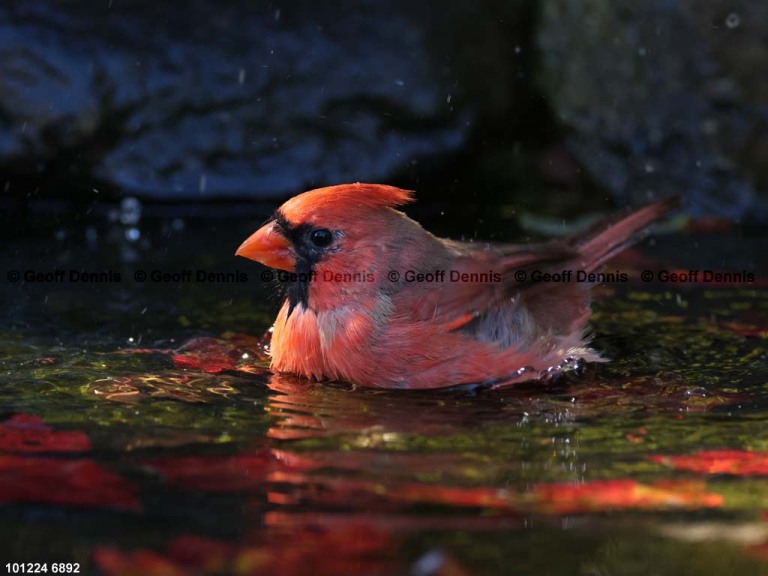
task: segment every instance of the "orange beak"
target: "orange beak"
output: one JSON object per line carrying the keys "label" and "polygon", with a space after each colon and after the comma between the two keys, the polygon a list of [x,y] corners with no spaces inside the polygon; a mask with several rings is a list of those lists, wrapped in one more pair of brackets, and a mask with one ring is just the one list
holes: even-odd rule
{"label": "orange beak", "polygon": [[245,257],[261,263],[269,267],[293,272],[296,259],[290,244],[274,222],[270,222],[258,230],[243,242],[236,251],[235,255]]}

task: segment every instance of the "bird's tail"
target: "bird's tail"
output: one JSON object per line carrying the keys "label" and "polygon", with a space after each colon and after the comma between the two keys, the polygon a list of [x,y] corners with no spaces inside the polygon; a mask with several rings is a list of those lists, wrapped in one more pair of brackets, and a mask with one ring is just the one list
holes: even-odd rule
{"label": "bird's tail", "polygon": [[652,223],[679,206],[679,197],[673,197],[650,204],[636,210],[620,212],[600,221],[584,232],[569,240],[568,244],[582,256],[582,270],[591,271],[599,268],[614,256],[643,238],[646,228]]}

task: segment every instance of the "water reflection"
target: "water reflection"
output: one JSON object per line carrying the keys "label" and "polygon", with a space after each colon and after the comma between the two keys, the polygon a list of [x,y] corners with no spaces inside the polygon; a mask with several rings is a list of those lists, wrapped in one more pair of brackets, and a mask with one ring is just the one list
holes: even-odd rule
{"label": "water reflection", "polygon": [[495,426],[511,426],[524,427],[534,422],[553,424],[572,423],[584,418],[613,413],[620,406],[625,416],[633,412],[684,411],[700,411],[744,401],[748,395],[716,390],[706,390],[671,373],[618,379],[603,377],[591,370],[578,380],[555,383],[532,382],[511,389],[473,394],[451,391],[440,392],[351,390],[308,381],[288,375],[271,375],[266,385],[274,393],[268,397],[267,411],[277,420],[268,433],[272,439],[303,439],[348,434],[362,435],[370,445],[391,443],[400,434],[418,434],[428,437],[478,432],[484,428]]}
{"label": "water reflection", "polygon": [[455,393],[432,393],[355,390],[312,382],[289,375],[275,374],[270,377],[267,386],[274,393],[269,396],[267,409],[277,422],[269,431],[270,438],[297,439],[343,434],[362,434],[374,442],[379,441],[384,444],[393,439],[394,434],[423,434],[427,436],[462,433],[477,427],[479,423],[504,422],[508,424],[528,417],[519,403],[506,403],[502,397],[477,398]]}

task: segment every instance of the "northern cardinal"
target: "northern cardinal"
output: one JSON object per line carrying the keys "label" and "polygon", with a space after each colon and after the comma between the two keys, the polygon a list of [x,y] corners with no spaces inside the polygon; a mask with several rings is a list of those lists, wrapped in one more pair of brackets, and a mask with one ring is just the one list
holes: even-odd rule
{"label": "northern cardinal", "polygon": [[[590,312],[590,287],[594,282],[577,281],[576,272],[591,273],[637,240],[644,228],[674,207],[673,199],[654,203],[628,214],[617,215],[572,238],[535,245],[500,245],[460,242],[436,237],[395,208],[413,200],[412,192],[385,185],[355,183],[316,189],[291,198],[275,211],[272,219],[242,243],[235,253],[281,271],[277,276],[286,286],[285,300],[274,325],[271,346],[271,368],[276,372],[297,374],[315,380],[344,381],[361,387],[426,389],[468,384],[504,386],[527,380],[545,379],[583,361],[606,361],[589,346],[586,327]],[[571,276],[545,282],[543,274],[572,270]]]}

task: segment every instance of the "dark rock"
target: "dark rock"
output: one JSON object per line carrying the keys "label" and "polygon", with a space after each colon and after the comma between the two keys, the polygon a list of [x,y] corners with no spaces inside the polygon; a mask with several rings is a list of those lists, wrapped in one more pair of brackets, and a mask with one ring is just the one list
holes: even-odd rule
{"label": "dark rock", "polygon": [[448,156],[460,148],[475,125],[508,115],[516,100],[508,78],[515,73],[509,56],[516,40],[510,33],[524,0],[498,6],[492,1],[451,5],[399,1],[254,3],[245,1],[194,0],[183,4],[141,0],[6,0],[0,4],[0,172],[13,188],[19,181],[54,182],[47,193],[62,195],[62,189],[91,195],[91,187],[146,198],[194,200],[233,197],[276,197],[316,185],[358,180],[387,181],[421,160]]}
{"label": "dark rock", "polygon": [[[597,182],[623,200],[639,202],[651,197],[676,194],[684,196],[693,212],[715,213],[736,218],[768,218],[764,200],[758,197],[753,184],[759,177],[754,167],[768,165],[768,146],[754,147],[755,140],[766,139],[766,99],[755,91],[746,97],[743,89],[751,84],[765,91],[765,75],[736,73],[730,63],[740,59],[731,49],[725,54],[718,54],[725,42],[711,39],[728,27],[726,4],[700,12],[702,4],[686,0],[634,0],[630,2],[594,2],[563,0],[548,0],[543,3],[538,41],[541,61],[539,82],[559,120],[570,130],[569,149]],[[761,18],[749,16],[755,38],[768,34],[767,7],[746,1],[740,3],[746,12],[760,12]],[[714,30],[710,16],[716,13],[720,30]],[[762,149],[760,162],[748,156]],[[754,57],[766,67],[763,55]]]}
{"label": "dark rock", "polygon": [[751,176],[755,187],[761,193],[768,191],[768,41],[768,3],[745,0],[712,0],[703,3],[690,0],[680,0],[686,15],[702,32],[702,37],[723,78],[724,87],[737,93],[738,99],[753,111],[747,118],[749,125],[743,130],[748,136],[740,140],[726,136],[728,143],[738,147],[727,151],[729,155],[738,166]]}

